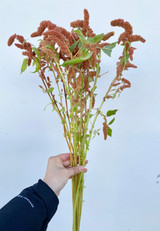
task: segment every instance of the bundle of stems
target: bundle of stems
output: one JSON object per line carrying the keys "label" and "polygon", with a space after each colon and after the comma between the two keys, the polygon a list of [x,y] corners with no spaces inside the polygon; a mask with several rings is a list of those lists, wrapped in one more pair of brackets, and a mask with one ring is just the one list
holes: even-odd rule
{"label": "bundle of stems", "polygon": [[[121,92],[126,88],[132,87],[130,81],[122,77],[122,73],[129,68],[138,68],[128,60],[133,60],[133,53],[136,48],[132,47],[132,42],[140,41],[144,43],[145,39],[139,35],[133,35],[133,29],[129,22],[119,19],[112,20],[110,25],[122,27],[125,31],[121,33],[117,41],[110,43],[105,41],[113,36],[115,32],[103,33],[96,35],[91,28],[89,24],[89,14],[87,9],[84,9],[84,19],[71,22],[70,25],[72,28],[71,32],[54,24],[50,21],[42,21],[36,32],[32,33],[30,37],[44,36],[39,40],[39,46],[37,47],[25,40],[23,36],[14,34],[8,39],[8,46],[12,45],[16,38],[19,42],[14,45],[23,50],[22,54],[26,56],[21,67],[21,73],[25,71],[27,67],[31,65],[35,66],[35,71],[41,79],[43,86],[39,85],[43,92],[48,94],[54,111],[56,111],[63,126],[65,140],[69,149],[71,161],[71,166],[77,166],[77,156],[79,160],[79,164],[84,166],[91,139],[100,134],[99,130],[94,128],[98,115],[102,116],[104,120],[102,127],[105,141],[108,136],[112,136],[112,130],[110,126],[116,118],[111,119],[108,123],[108,117],[115,115],[118,109],[109,110],[104,114],[101,109],[106,100],[113,99],[120,96]],[[118,44],[124,47],[122,53],[116,65],[116,75],[110,84],[108,89],[103,98],[99,107],[95,108],[97,82],[99,78],[107,73],[100,74],[101,54],[102,51],[110,57],[113,49]],[[72,192],[73,214],[73,231],[79,231],[82,211],[84,183],[84,171],[72,177]],[[58,95],[54,94],[57,88]],[[50,75],[46,75],[47,69]],[[91,122],[91,127],[88,126]]]}

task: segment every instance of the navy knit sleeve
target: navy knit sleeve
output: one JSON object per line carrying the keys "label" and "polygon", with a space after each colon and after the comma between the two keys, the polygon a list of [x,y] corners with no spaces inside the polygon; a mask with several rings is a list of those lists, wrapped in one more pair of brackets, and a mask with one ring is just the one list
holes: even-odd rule
{"label": "navy knit sleeve", "polygon": [[16,196],[11,200],[3,207],[0,210],[0,231],[44,231],[47,229],[48,223],[56,212],[59,202],[59,200],[57,196],[51,188],[44,182],[40,179],[39,178],[38,183],[37,183],[32,186],[29,187],[24,189],[20,194]]}

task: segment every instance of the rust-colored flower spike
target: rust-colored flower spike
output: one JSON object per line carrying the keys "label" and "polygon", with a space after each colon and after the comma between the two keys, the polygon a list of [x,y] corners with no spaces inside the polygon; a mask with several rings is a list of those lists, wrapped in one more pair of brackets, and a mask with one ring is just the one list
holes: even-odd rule
{"label": "rust-colored flower spike", "polygon": [[70,26],[74,28],[81,27],[82,29],[83,25],[83,22],[85,21],[81,20],[77,20],[72,22],[71,21]]}
{"label": "rust-colored flower spike", "polygon": [[29,56],[28,66],[30,65],[31,61],[31,60],[35,54],[36,53],[32,52],[32,48],[30,43],[25,42],[23,45],[24,40],[25,41],[24,37],[20,35],[15,34],[11,36],[10,37],[8,40],[8,46],[11,46],[13,43],[16,37],[16,39],[22,44],[17,44],[17,43],[14,45],[21,49],[23,49],[27,51],[28,51],[28,58]]}
{"label": "rust-colored flower spike", "polygon": [[114,35],[114,32],[110,32],[106,34],[105,34],[103,39],[101,40],[105,41],[109,39],[110,37]]}
{"label": "rust-colored flower spike", "polygon": [[132,47],[130,47],[128,51],[129,53],[130,60],[133,60],[133,53],[136,48]]}
{"label": "rust-colored flower spike", "polygon": [[107,138],[107,127],[108,129],[107,121],[106,117],[104,117],[103,128],[104,140],[108,139]]}
{"label": "rust-colored flower spike", "polygon": [[31,36],[31,37],[35,37],[43,35],[42,34],[46,28],[50,29],[54,29],[56,26],[56,24],[53,24],[51,21],[47,20],[49,21],[43,21],[41,22],[39,27],[38,27],[37,31],[32,33]]}
{"label": "rust-colored flower spike", "polygon": [[146,41],[142,36],[138,35],[131,35],[129,38],[130,43],[131,42],[140,41],[144,43]]}
{"label": "rust-colored flower spike", "polygon": [[84,23],[83,24],[85,25],[83,25],[85,29],[87,29],[89,25],[89,13],[87,9],[84,9]]}
{"label": "rust-colored flower spike", "polygon": [[124,21],[123,19],[114,19],[116,20],[112,20],[111,23],[112,26],[118,26],[124,28],[126,32],[127,32],[131,35],[133,32],[133,31],[132,27],[128,21]]}
{"label": "rust-colored flower spike", "polygon": [[86,35],[86,32],[89,26],[89,13],[87,9],[84,9],[84,19],[82,31],[83,34]]}
{"label": "rust-colored flower spike", "polygon": [[129,33],[125,31],[126,32],[121,33],[118,40],[118,44],[120,44],[121,40],[124,44],[126,40],[127,41],[128,41],[130,36],[130,34]]}
{"label": "rust-colored flower spike", "polygon": [[10,37],[8,40],[8,46],[11,46],[13,43],[16,37],[16,34],[15,34],[11,36]]}
{"label": "rust-colored flower spike", "polygon": [[137,68],[137,66],[133,64],[128,61],[127,62],[125,65],[125,70],[128,70],[129,67],[136,68]]}
{"label": "rust-colored flower spike", "polygon": [[61,40],[62,41],[68,41],[68,37],[67,39],[66,36],[62,34],[60,30],[58,28],[54,28],[56,29],[45,31],[47,32],[43,32],[43,35],[50,35],[55,36]]}

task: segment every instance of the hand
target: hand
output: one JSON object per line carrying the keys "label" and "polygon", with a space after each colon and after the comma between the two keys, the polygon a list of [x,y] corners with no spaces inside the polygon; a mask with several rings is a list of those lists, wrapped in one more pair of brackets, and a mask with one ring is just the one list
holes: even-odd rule
{"label": "hand", "polygon": [[[65,154],[60,154],[56,156],[52,156],[48,159],[48,163],[46,172],[45,176],[43,180],[54,192],[58,197],[59,195],[61,190],[66,184],[68,180],[69,179],[73,178],[71,177],[83,171],[86,173],[87,172],[87,168],[84,167],[86,166],[81,166],[71,167],[70,158],[70,153],[63,153]],[[77,163],[79,163],[79,159],[77,156]],[[85,163],[86,165],[88,162],[88,160],[86,160]]]}

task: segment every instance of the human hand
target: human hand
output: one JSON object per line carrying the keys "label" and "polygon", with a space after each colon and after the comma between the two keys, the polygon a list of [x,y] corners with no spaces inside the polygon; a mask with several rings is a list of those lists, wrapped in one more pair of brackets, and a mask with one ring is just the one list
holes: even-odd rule
{"label": "human hand", "polygon": [[[87,168],[84,167],[86,166],[79,166],[71,167],[70,158],[70,153],[63,153],[65,154],[60,154],[56,156],[52,156],[48,159],[48,163],[46,172],[45,176],[43,180],[55,193],[58,197],[59,195],[61,190],[66,184],[68,180],[69,179],[73,178],[71,177],[83,171],[86,173],[87,172]],[[77,163],[79,163],[79,159],[77,156]],[[86,160],[85,163],[86,165],[88,162],[88,160]]]}

